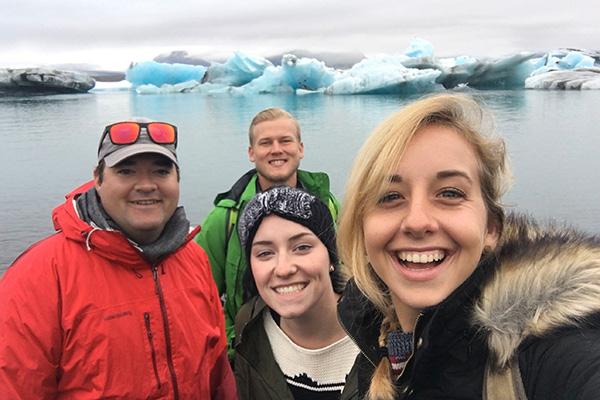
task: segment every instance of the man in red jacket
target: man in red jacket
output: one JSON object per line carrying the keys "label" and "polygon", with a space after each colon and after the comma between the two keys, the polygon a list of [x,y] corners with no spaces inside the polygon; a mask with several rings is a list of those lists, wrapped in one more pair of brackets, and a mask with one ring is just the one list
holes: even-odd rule
{"label": "man in red jacket", "polygon": [[206,254],[192,239],[199,229],[191,229],[182,206],[178,208],[179,192],[179,168],[176,154],[177,130],[175,126],[163,122],[127,121],[106,126],[101,138],[93,181],[81,186],[68,195],[65,203],[54,210],[52,216],[56,233],[32,246],[15,260],[0,282],[0,399],[83,399],[114,398],[233,399],[237,397],[233,375],[227,359],[223,315]]}

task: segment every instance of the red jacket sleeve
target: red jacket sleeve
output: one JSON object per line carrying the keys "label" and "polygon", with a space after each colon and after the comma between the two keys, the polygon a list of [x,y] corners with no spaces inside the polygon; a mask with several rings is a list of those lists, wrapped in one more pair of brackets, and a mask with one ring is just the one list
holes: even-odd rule
{"label": "red jacket sleeve", "polygon": [[59,285],[50,257],[45,257],[37,251],[29,251],[20,257],[5,273],[0,282],[0,399],[43,399],[55,397],[58,383],[58,366],[62,344],[62,336],[59,320],[60,306]]}
{"label": "red jacket sleeve", "polygon": [[225,349],[217,360],[211,372],[210,377],[211,388],[212,388],[211,398],[215,400],[237,400],[238,397],[235,378],[227,355],[227,350]]}

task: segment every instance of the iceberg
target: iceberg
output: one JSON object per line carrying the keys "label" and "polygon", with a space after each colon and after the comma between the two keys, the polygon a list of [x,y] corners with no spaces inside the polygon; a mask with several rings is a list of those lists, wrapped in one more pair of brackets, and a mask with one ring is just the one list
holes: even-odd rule
{"label": "iceberg", "polygon": [[122,81],[110,82],[97,81],[95,87],[89,91],[92,92],[105,92],[124,91],[128,91],[132,89],[132,85],[129,81],[125,80],[120,80]]}
{"label": "iceberg", "polygon": [[[452,88],[462,84],[479,89],[501,89],[522,88],[526,79],[535,69],[537,66],[529,61],[539,56],[535,53],[524,52],[497,59],[491,59],[477,60],[470,58],[462,58],[449,68],[443,68],[443,73],[438,81],[446,88]],[[453,64],[446,62],[446,66]]]}
{"label": "iceberg", "polygon": [[136,92],[139,94],[155,94],[178,93],[185,93],[191,91],[199,85],[199,81],[191,80],[190,81],[186,81],[172,85],[170,84],[164,84],[159,87],[155,85],[151,84],[147,84],[141,85],[135,88]]}
{"label": "iceberg", "polygon": [[264,58],[248,56],[240,52],[235,52],[224,64],[216,63],[212,63],[208,68],[202,82],[206,82],[216,84],[232,86],[241,86],[248,83],[262,75],[264,70],[273,64]]}
{"label": "iceberg", "polygon": [[[208,95],[249,95],[269,93],[293,93],[297,95],[304,95],[321,93],[331,95],[366,94],[412,94],[459,88],[465,90],[540,88],[547,89],[597,89],[596,70],[600,65],[600,52],[572,49],[559,49],[545,53],[522,52],[501,57],[480,59],[466,55],[442,58],[435,57],[432,43],[416,37],[402,54],[385,54],[363,58],[349,68],[341,69],[331,67],[318,58],[289,53],[281,55],[281,62],[235,52],[224,62],[213,62],[208,66],[158,63],[154,61],[133,64],[127,72],[127,79],[138,94],[183,93],[192,92]],[[194,59],[183,51],[171,55],[185,58]],[[568,74],[557,74],[561,71],[573,71]]]}
{"label": "iceberg", "polygon": [[0,92],[5,93],[85,93],[94,88],[96,82],[88,75],[84,73],[54,69],[40,68],[21,68],[17,69],[5,68],[0,68]]}
{"label": "iceberg", "polygon": [[207,68],[203,66],[198,66],[182,64],[170,64],[160,63],[153,61],[147,61],[131,65],[126,73],[126,77],[127,81],[131,82],[134,87],[147,84],[151,84],[158,87],[167,84],[172,85],[193,80],[200,82],[206,73]]}
{"label": "iceberg", "polygon": [[433,57],[433,45],[425,39],[419,38],[414,38],[409,45],[404,54],[409,57],[413,58],[428,57]]}
{"label": "iceberg", "polygon": [[530,89],[561,90],[573,90],[600,89],[600,68],[592,67],[594,68],[584,68],[569,70],[554,70],[537,74],[526,79],[525,84],[525,88]]}
{"label": "iceberg", "polygon": [[435,82],[440,75],[441,71],[433,69],[425,69],[407,68],[402,63],[405,58],[401,56],[391,56],[383,55],[375,57],[364,59],[349,70],[344,72],[330,85],[324,90],[325,94],[333,95],[346,94],[408,94],[438,90],[442,87]]}
{"label": "iceberg", "polygon": [[294,90],[303,90],[314,91],[331,85],[335,80],[338,74],[335,70],[326,66],[324,62],[311,58],[300,58],[291,54],[287,54],[282,57],[282,63],[281,63],[284,82]]}

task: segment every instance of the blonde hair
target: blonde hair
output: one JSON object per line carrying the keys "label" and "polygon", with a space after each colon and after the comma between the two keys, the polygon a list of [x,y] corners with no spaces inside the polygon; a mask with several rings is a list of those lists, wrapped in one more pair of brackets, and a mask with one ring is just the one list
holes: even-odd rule
{"label": "blonde hair", "polygon": [[268,108],[261,111],[255,115],[251,122],[248,133],[249,137],[249,141],[250,145],[253,145],[253,130],[255,126],[262,122],[271,121],[279,119],[284,118],[291,120],[294,124],[296,129],[296,136],[299,142],[301,142],[301,131],[300,126],[298,122],[292,114],[280,108]]}
{"label": "blonde hair", "polygon": [[[503,140],[493,135],[493,120],[490,114],[469,96],[451,94],[434,95],[415,102],[391,116],[376,128],[363,145],[354,162],[347,185],[338,231],[338,247],[342,262],[349,267],[358,287],[365,295],[382,313],[384,317],[380,332],[379,345],[384,347],[388,332],[398,328],[397,319],[388,290],[367,261],[363,225],[364,218],[369,211],[373,210],[390,183],[389,178],[394,172],[410,141],[420,129],[432,125],[439,125],[451,128],[461,135],[473,146],[479,162],[482,195],[490,218],[496,223],[501,233],[504,220],[504,211],[500,201],[502,196],[510,186],[511,176]],[[375,370],[367,399],[394,399],[395,387],[391,379],[389,360],[385,356]]]}

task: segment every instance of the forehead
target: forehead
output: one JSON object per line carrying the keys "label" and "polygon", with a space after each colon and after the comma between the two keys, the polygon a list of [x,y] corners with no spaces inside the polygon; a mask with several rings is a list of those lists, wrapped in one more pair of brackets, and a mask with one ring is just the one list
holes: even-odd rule
{"label": "forehead", "polygon": [[253,127],[253,135],[254,139],[258,139],[267,137],[296,136],[297,134],[297,129],[294,121],[286,117],[282,117],[274,120],[264,121],[257,124]]}
{"label": "forehead", "polygon": [[271,214],[263,218],[256,232],[254,241],[260,240],[261,237],[265,238],[267,237],[281,239],[287,239],[286,236],[307,233],[313,234],[311,230],[304,226],[298,223],[279,216],[274,214]]}
{"label": "forehead", "polygon": [[452,128],[439,125],[430,125],[420,129],[409,142],[403,155],[398,164],[397,172],[402,176],[421,175],[429,172],[436,173],[445,170],[457,170],[465,172],[476,179],[479,173],[480,165],[478,156],[472,144],[462,135]]}
{"label": "forehead", "polygon": [[127,158],[111,168],[119,168],[117,167],[136,165],[144,163],[149,163],[153,165],[166,166],[174,166],[174,163],[167,157],[161,154],[155,153],[140,153]]}

